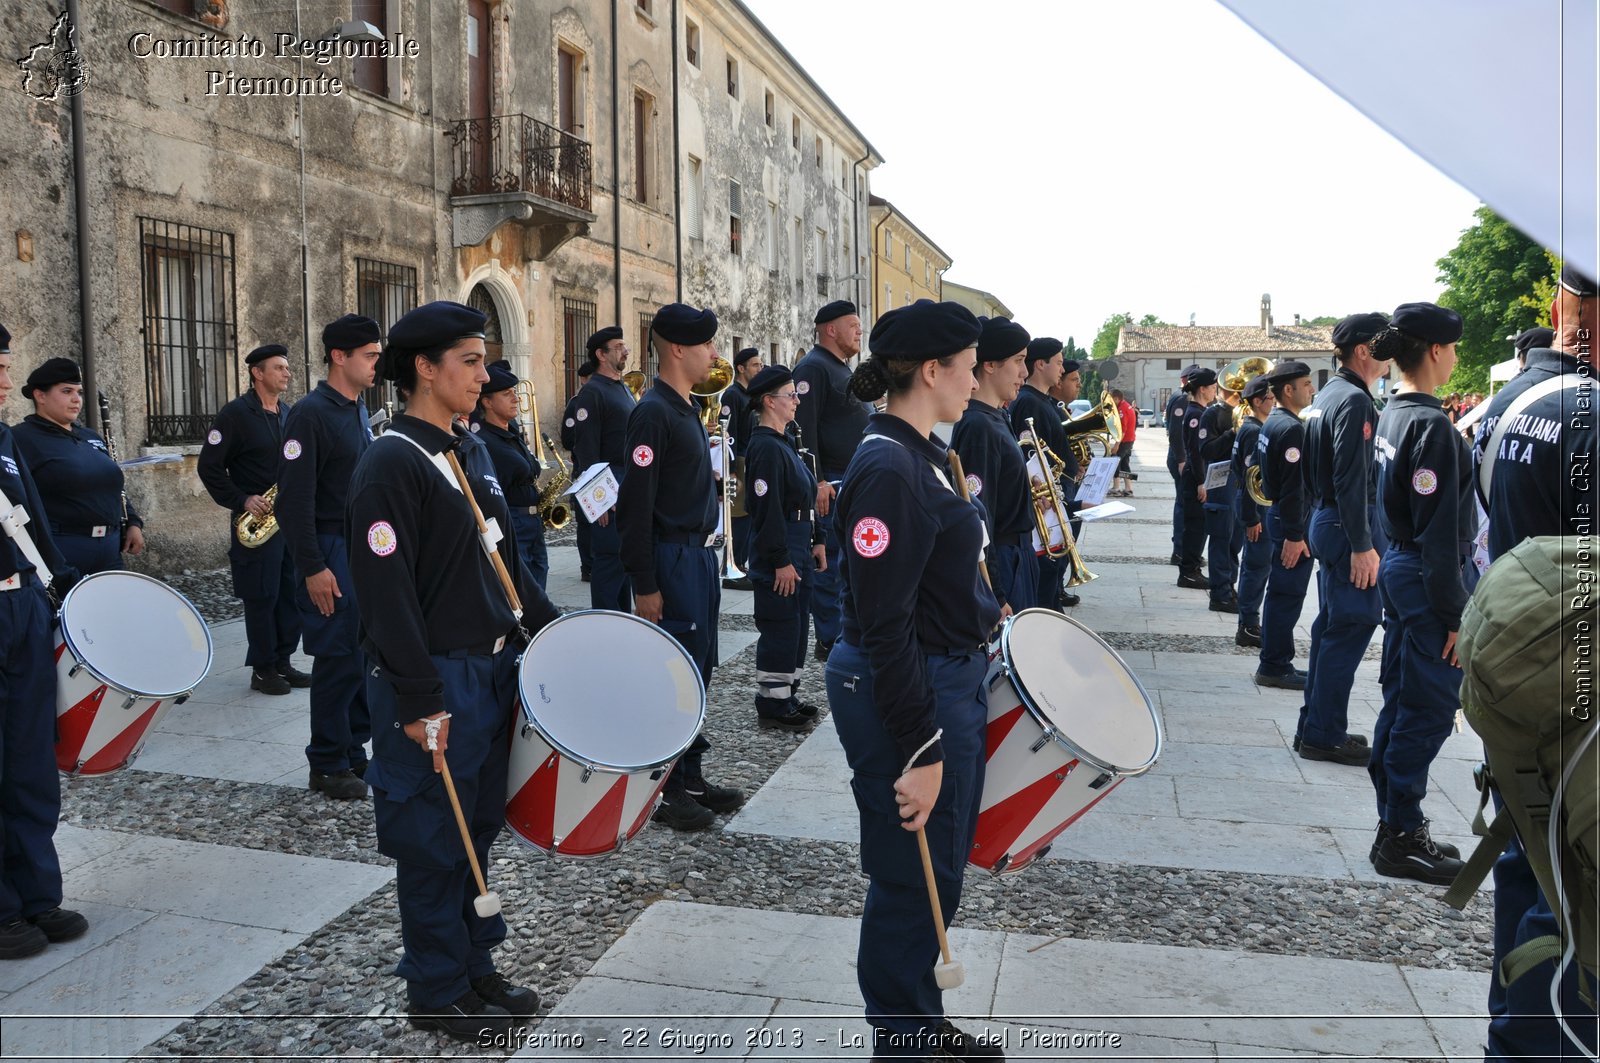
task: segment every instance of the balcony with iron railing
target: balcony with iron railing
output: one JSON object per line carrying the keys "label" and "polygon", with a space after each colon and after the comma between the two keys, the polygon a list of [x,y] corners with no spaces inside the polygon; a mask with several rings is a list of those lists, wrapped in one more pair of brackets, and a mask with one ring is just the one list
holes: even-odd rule
{"label": "balcony with iron railing", "polygon": [[452,166],[451,195],[455,246],[481,245],[503,222],[514,221],[526,227],[533,235],[531,258],[543,259],[563,243],[586,232],[597,217],[592,212],[593,176],[591,144],[522,113],[456,120],[450,127]]}

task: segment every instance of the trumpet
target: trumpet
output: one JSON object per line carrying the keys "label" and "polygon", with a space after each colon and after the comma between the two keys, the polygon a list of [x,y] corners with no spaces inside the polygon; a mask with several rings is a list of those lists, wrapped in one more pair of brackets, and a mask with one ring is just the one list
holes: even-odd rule
{"label": "trumpet", "polygon": [[[1036,530],[1046,556],[1054,560],[1066,559],[1068,572],[1067,587],[1076,587],[1097,578],[1086,566],[1077,548],[1070,526],[1068,513],[1057,486],[1064,464],[1036,434],[1033,417],[1026,418],[1027,430],[1019,442],[1033,451],[1028,461],[1030,481],[1030,495]],[[1060,529],[1060,544],[1054,543],[1050,520],[1052,513]]]}
{"label": "trumpet", "polygon": [[267,514],[259,517],[247,510],[243,511],[235,520],[234,525],[236,536],[241,546],[252,548],[260,547],[278,532],[279,527],[274,508],[278,485],[273,483],[261,496],[267,507]]}

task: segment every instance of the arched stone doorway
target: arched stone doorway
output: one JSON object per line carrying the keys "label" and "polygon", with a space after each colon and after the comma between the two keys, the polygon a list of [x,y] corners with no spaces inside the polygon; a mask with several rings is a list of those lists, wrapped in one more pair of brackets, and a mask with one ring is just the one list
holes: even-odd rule
{"label": "arched stone doorway", "polygon": [[504,356],[500,309],[494,295],[485,284],[479,283],[472,288],[467,299],[467,305],[486,314],[488,318],[485,327],[485,344],[488,362],[500,361]]}

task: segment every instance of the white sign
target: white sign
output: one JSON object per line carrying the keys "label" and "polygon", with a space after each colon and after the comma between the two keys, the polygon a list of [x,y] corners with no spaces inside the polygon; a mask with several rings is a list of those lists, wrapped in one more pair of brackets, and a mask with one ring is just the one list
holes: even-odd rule
{"label": "white sign", "polygon": [[1078,511],[1074,516],[1086,522],[1093,522],[1135,511],[1135,507],[1128,503],[1120,501],[1112,501]]}
{"label": "white sign", "polygon": [[1113,455],[1093,459],[1079,486],[1075,500],[1087,506],[1097,505],[1103,501],[1121,460]]}
{"label": "white sign", "polygon": [[588,521],[592,523],[616,505],[619,485],[608,464],[600,461],[586,470],[565,494],[573,496]]}
{"label": "white sign", "polygon": [[1231,467],[1231,462],[1227,460],[1209,463],[1203,487],[1208,492],[1220,489],[1226,486],[1229,480]]}

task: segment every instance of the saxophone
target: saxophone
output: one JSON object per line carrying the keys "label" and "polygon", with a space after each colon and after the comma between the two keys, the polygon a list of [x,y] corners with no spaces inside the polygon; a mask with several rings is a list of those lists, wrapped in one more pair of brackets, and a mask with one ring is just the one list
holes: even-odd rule
{"label": "saxophone", "polygon": [[235,520],[234,525],[236,536],[240,545],[249,548],[260,547],[279,531],[274,505],[279,485],[273,484],[261,495],[267,506],[267,513],[259,518],[248,510],[243,511]]}
{"label": "saxophone", "polygon": [[557,461],[557,471],[540,490],[536,505],[537,513],[545,525],[554,531],[564,528],[572,519],[572,507],[562,497],[571,484],[570,470],[553,441],[545,434],[541,432],[541,439],[548,452]]}

